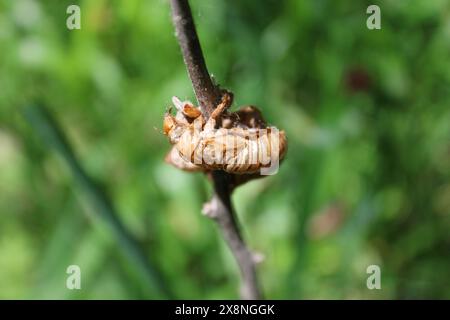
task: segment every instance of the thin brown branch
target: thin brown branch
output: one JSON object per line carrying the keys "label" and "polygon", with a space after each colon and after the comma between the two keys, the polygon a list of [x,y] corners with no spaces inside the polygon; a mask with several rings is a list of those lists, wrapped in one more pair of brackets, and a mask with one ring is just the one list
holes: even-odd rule
{"label": "thin brown branch", "polygon": [[187,0],[171,0],[172,18],[176,34],[188,72],[190,78],[199,104],[207,118],[220,100],[220,94],[216,87],[213,83],[209,75],[199,41],[193,19],[189,4]]}
{"label": "thin brown branch", "polygon": [[[256,275],[255,264],[252,254],[243,240],[231,201],[232,180],[230,175],[222,171],[213,171],[212,176],[214,187],[214,194],[211,201],[205,205],[205,213],[216,221],[224,238],[231,250],[239,266],[241,273],[242,284],[241,289],[241,295],[243,299],[260,299],[261,296]],[[207,69],[197,34],[188,0],[171,0],[172,18],[176,34],[194,91],[199,104],[206,117],[210,115],[221,98],[221,92],[214,84],[211,79]]]}

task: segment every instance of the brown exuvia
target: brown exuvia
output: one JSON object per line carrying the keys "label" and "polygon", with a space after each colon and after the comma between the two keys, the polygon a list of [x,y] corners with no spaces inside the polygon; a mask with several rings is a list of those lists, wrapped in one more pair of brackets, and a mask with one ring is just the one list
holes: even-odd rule
{"label": "brown exuvia", "polygon": [[174,145],[165,160],[178,168],[189,171],[200,171],[221,170],[235,174],[255,174],[266,168],[273,166],[275,161],[279,163],[285,155],[287,148],[287,141],[284,131],[279,131],[276,127],[268,126],[260,111],[255,106],[246,106],[235,112],[227,112],[233,100],[231,93],[224,91],[221,102],[206,121],[200,109],[189,102],[183,102],[174,96],[172,100],[177,110],[176,116],[171,115],[170,110],[165,114],[163,129],[164,134],[168,136],[170,143]]}

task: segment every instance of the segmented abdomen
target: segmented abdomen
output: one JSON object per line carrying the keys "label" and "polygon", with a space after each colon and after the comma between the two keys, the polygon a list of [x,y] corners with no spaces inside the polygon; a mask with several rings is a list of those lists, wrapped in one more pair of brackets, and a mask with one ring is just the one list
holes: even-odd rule
{"label": "segmented abdomen", "polygon": [[262,168],[269,167],[274,164],[273,161],[281,161],[285,154],[287,147],[287,143],[284,131],[279,131],[275,126],[263,129],[245,129],[241,128],[225,129],[219,129],[215,131],[202,131],[198,133],[193,130],[187,130],[176,145],[181,157],[186,161],[201,167],[207,170],[223,170],[230,173],[242,174],[247,173],[254,173]]}

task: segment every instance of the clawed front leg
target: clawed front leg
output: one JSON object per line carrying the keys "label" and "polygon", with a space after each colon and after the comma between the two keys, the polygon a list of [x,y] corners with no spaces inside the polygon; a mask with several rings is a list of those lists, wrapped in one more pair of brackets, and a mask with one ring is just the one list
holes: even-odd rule
{"label": "clawed front leg", "polygon": [[220,104],[218,105],[217,106],[211,114],[210,117],[205,125],[205,130],[211,130],[215,128],[217,118],[221,116],[231,105],[233,97],[231,93],[227,91],[224,91]]}
{"label": "clawed front leg", "polygon": [[216,107],[212,113],[211,112],[210,118],[216,119],[225,111],[231,106],[232,101],[233,97],[231,93],[227,91],[224,91],[220,104]]}

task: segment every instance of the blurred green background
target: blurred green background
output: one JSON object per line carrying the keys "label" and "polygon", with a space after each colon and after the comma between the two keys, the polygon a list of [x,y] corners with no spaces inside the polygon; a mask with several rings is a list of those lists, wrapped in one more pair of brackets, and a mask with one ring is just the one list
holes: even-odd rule
{"label": "blurred green background", "polygon": [[[254,104],[261,108],[269,122],[287,131],[289,152],[277,175],[249,183],[235,191],[234,202],[250,247],[266,256],[258,270],[266,298],[283,299],[345,299],[450,298],[450,2],[445,0],[377,1],[286,1],[198,0],[191,3],[207,63],[217,82],[235,93],[235,105]],[[62,299],[211,298],[238,298],[239,272],[214,223],[200,214],[202,205],[212,192],[204,175],[182,173],[162,162],[170,145],[161,133],[162,117],[173,95],[195,100],[172,28],[168,0],[88,1],[50,0],[0,0],[0,298]],[[58,140],[36,105],[45,107],[71,145],[77,159]],[[71,3],[81,6],[82,30],[66,29],[66,9]],[[368,30],[366,9],[371,3],[381,6],[382,30]],[[66,268],[73,264],[81,267],[81,290],[66,289]],[[367,290],[367,267],[373,264],[380,265],[382,290]],[[149,264],[145,262],[126,232],[134,236]]]}

